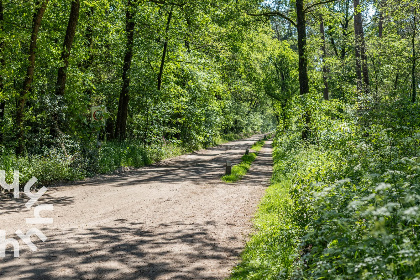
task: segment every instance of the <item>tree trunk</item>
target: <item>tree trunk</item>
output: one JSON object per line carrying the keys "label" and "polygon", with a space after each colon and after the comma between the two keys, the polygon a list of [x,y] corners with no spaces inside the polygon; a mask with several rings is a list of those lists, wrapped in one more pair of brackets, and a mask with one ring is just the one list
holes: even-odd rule
{"label": "tree trunk", "polygon": [[413,25],[412,44],[412,91],[412,102],[415,103],[416,101],[416,90],[417,86],[416,79],[416,64],[417,62],[415,44],[416,33],[417,23],[417,7],[414,7]]}
{"label": "tree trunk", "polygon": [[[296,0],[297,23],[298,41],[299,65],[299,77],[300,91],[300,95],[304,95],[309,93],[309,80],[307,70],[308,63],[307,59],[306,46],[306,17],[304,9],[304,0]],[[306,110],[303,117],[305,122],[305,126],[302,132],[302,139],[305,140],[310,138],[310,129],[311,117],[310,112]]]}
{"label": "tree trunk", "polygon": [[56,90],[55,95],[64,95],[67,76],[67,70],[69,62],[69,58],[76,31],[76,29],[79,17],[80,4],[80,0],[72,0],[71,10],[67,27],[63,48],[61,55],[61,59],[65,65],[59,68],[56,86]]}
{"label": "tree trunk", "polygon": [[303,95],[309,92],[309,82],[307,70],[308,60],[307,62],[306,43],[306,18],[304,8],[304,0],[296,0],[297,22],[298,42],[299,64],[299,74],[300,94]]}
{"label": "tree trunk", "polygon": [[134,11],[135,7],[133,0],[128,0],[127,8],[126,13],[126,33],[127,39],[122,78],[123,82],[122,89],[120,94],[116,126],[115,133],[115,137],[120,140],[126,139],[126,129],[128,113],[129,95],[129,91],[130,79],[129,72],[131,68],[131,64],[133,53],[133,49],[134,33],[135,23],[134,19],[135,13]]}
{"label": "tree trunk", "polygon": [[320,30],[322,42],[322,53],[323,73],[323,77],[324,87],[323,96],[325,100],[329,100],[329,96],[328,79],[328,68],[325,61],[326,55],[327,57],[326,46],[325,35],[324,24],[323,19],[321,14],[320,17]]}
{"label": "tree trunk", "polygon": [[[0,66],[3,70],[5,64],[4,55],[3,48],[4,50],[3,34],[1,38],[0,36]],[[6,105],[4,100],[0,100],[0,127],[4,127],[3,125],[5,113],[4,111],[5,109],[5,105]],[[4,16],[2,0],[0,0],[0,33],[3,33]],[[1,72],[0,74],[0,92],[3,92],[4,88],[3,77]],[[4,142],[3,141],[3,132],[1,128],[0,130],[0,143]]]}
{"label": "tree trunk", "polygon": [[163,73],[164,69],[164,66],[167,52],[168,44],[169,39],[168,34],[170,28],[170,24],[172,17],[173,11],[173,7],[172,7],[169,13],[167,21],[166,30],[166,37],[165,39],[163,52],[161,62],[160,68],[158,76],[158,85],[157,87],[159,91],[161,90]]}
{"label": "tree trunk", "polygon": [[17,136],[18,140],[18,144],[16,152],[19,155],[24,152],[24,129],[23,125],[24,111],[27,95],[31,88],[34,74],[36,52],[36,48],[38,35],[42,20],[44,14],[49,0],[44,0],[42,1],[36,1],[36,10],[33,16],[32,30],[31,35],[31,39],[29,51],[27,72],[24,81],[22,89],[19,95],[16,114],[16,126],[18,131]]}
{"label": "tree trunk", "polygon": [[382,10],[384,5],[383,0],[379,0],[378,5],[379,3],[379,14],[378,31],[378,37],[381,38],[383,37],[383,21],[384,19],[383,12]]}
{"label": "tree trunk", "polygon": [[369,93],[369,83],[368,68],[366,52],[365,45],[364,34],[362,22],[362,15],[360,9],[360,0],[353,0],[355,13],[354,18],[355,42],[356,65],[357,87],[358,91],[361,92]]}
{"label": "tree trunk", "polygon": [[91,66],[93,63],[93,27],[92,27],[94,23],[93,24],[94,9],[92,6],[88,11],[87,13],[88,23],[86,30],[86,38],[87,42],[86,46],[89,48],[89,52],[88,57],[85,61],[84,66],[85,70],[86,70],[91,67]]}

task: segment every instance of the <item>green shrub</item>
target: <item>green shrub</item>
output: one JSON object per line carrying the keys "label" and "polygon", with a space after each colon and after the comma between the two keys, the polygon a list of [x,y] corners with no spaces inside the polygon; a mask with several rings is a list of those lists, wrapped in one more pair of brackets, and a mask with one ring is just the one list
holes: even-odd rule
{"label": "green shrub", "polygon": [[[255,221],[258,232],[251,238],[242,256],[243,262],[237,267],[232,275],[232,279],[420,279],[420,237],[419,233],[420,215],[420,151],[417,147],[420,141],[420,129],[415,127],[394,126],[383,122],[373,123],[368,127],[358,126],[348,119],[336,119],[330,123],[318,126],[316,130],[317,140],[313,144],[300,140],[300,131],[291,131],[287,133],[278,133],[275,138],[273,183],[260,205]],[[326,126],[332,129],[324,133]]]}

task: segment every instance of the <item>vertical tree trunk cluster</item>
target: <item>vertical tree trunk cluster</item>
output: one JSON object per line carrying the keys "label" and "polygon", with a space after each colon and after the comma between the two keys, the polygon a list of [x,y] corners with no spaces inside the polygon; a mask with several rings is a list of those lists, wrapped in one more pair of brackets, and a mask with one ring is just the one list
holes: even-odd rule
{"label": "vertical tree trunk cluster", "polygon": [[49,0],[38,1],[39,0],[35,2],[35,12],[33,16],[32,30],[31,34],[31,38],[28,56],[28,65],[22,89],[19,95],[18,100],[16,115],[17,136],[18,140],[18,145],[16,151],[18,155],[22,154],[24,151],[24,127],[23,123],[24,119],[24,110],[27,96],[31,88],[34,75],[35,63],[37,41],[38,35],[42,20],[44,14]]}
{"label": "vertical tree trunk cluster", "polygon": [[129,91],[130,79],[129,72],[131,68],[131,64],[133,55],[134,31],[135,27],[135,23],[134,19],[135,15],[135,5],[134,0],[128,0],[127,8],[126,13],[126,38],[127,38],[122,77],[123,82],[122,89],[120,93],[119,104],[118,108],[116,125],[115,134],[115,138],[122,140],[126,138],[126,128],[128,113],[129,95]]}

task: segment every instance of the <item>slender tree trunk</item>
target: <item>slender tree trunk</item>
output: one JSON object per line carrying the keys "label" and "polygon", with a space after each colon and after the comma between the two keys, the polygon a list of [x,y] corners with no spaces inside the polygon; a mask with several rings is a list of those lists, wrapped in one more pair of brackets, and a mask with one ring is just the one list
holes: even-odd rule
{"label": "slender tree trunk", "polygon": [[[300,95],[304,95],[309,93],[309,80],[307,70],[308,64],[306,48],[306,37],[307,39],[306,30],[306,17],[304,9],[304,0],[296,0],[297,23],[298,41],[299,65],[299,77],[300,91]],[[302,132],[302,139],[306,140],[306,139],[310,138],[310,131],[311,117],[310,112],[306,110],[303,117],[305,122],[305,126]]]}
{"label": "slender tree trunk", "polygon": [[398,88],[399,77],[399,73],[397,71],[394,83],[394,91],[396,92]]}
{"label": "slender tree trunk", "polygon": [[354,4],[355,13],[354,18],[355,40],[356,64],[357,88],[359,92],[369,93],[369,80],[367,59],[362,21],[362,14],[360,10],[360,0],[353,0]]}
{"label": "slender tree trunk", "polygon": [[307,59],[306,46],[306,41],[307,37],[306,32],[306,16],[304,10],[304,0],[296,0],[297,22],[298,42],[299,64],[299,74],[300,94],[303,95],[309,92],[309,82],[307,70],[308,63]]}
{"label": "slender tree trunk", "polygon": [[326,55],[327,57],[326,46],[325,35],[324,24],[322,15],[320,15],[320,30],[322,42],[322,48],[321,46],[322,52],[323,74],[323,78],[324,86],[323,96],[325,100],[329,100],[329,96],[328,79],[328,68],[325,61]]}
{"label": "slender tree trunk", "polygon": [[88,20],[88,24],[86,30],[86,37],[87,43],[86,45],[89,49],[88,57],[85,61],[84,66],[85,70],[89,69],[93,63],[93,26],[92,28],[93,22],[94,8],[92,7],[88,10],[87,14]]}
{"label": "slender tree trunk", "polygon": [[18,144],[16,152],[19,155],[24,152],[24,129],[23,125],[24,111],[27,95],[31,88],[34,74],[37,42],[38,34],[41,25],[42,19],[46,9],[49,0],[45,0],[41,1],[36,1],[36,10],[33,16],[32,30],[31,35],[31,39],[29,51],[28,62],[28,66],[26,76],[24,80],[23,86],[18,98],[18,102],[16,116],[16,126],[18,131],[17,136],[18,140]]}
{"label": "slender tree trunk", "polygon": [[191,46],[192,28],[192,24],[190,16],[189,10],[185,10],[187,11],[184,11],[185,15],[185,19],[187,24],[187,31],[188,29],[187,37],[185,40],[185,46],[187,50],[188,53],[192,52],[191,51]]}
{"label": "slender tree trunk", "polygon": [[[4,54],[4,47],[3,34],[1,38],[0,36],[0,66],[3,70],[5,65]],[[6,105],[4,100],[0,100],[0,126],[3,127],[4,118],[5,114],[4,109],[5,111],[5,105]],[[4,16],[2,0],[0,0],[0,33],[3,33]],[[0,73],[0,93],[4,91],[4,86],[2,73]],[[3,132],[0,128],[0,143],[4,142],[3,141]]]}
{"label": "slender tree trunk", "polygon": [[416,90],[417,86],[416,79],[416,65],[417,61],[416,54],[415,43],[417,24],[417,7],[414,7],[413,25],[412,44],[412,74],[412,102],[415,103],[416,101]]}
{"label": "slender tree trunk", "polygon": [[127,8],[126,13],[126,36],[127,38],[124,62],[122,78],[123,82],[122,89],[120,94],[116,125],[115,136],[117,139],[122,140],[126,138],[126,129],[128,113],[129,97],[129,91],[130,79],[129,72],[131,68],[131,64],[133,55],[133,49],[134,35],[135,23],[134,19],[135,15],[135,4],[133,0],[128,0]]}
{"label": "slender tree trunk", "polygon": [[173,12],[173,7],[172,7],[169,13],[167,21],[166,30],[166,37],[165,39],[163,52],[161,62],[160,68],[158,76],[158,87],[157,85],[158,90],[161,90],[163,73],[164,69],[164,66],[167,52],[168,44],[169,39],[168,34],[170,27],[170,23],[172,18]]}
{"label": "slender tree trunk", "polygon": [[[381,9],[380,11],[379,9],[379,15],[378,32],[378,37],[381,38],[382,38],[382,37],[384,30],[384,15]],[[380,5],[380,9],[382,8],[382,5]]]}
{"label": "slender tree trunk", "polygon": [[334,52],[337,57],[340,57],[338,52],[336,44],[334,38],[330,35],[332,34],[329,34],[330,38],[330,41],[333,48]]}
{"label": "slender tree trunk", "polygon": [[[88,50],[88,54],[86,59],[83,61],[79,67],[85,72],[87,72],[92,65],[94,60],[93,51],[93,22],[94,8],[90,7],[86,13],[87,19],[88,24],[87,24],[85,37],[86,41],[85,46]],[[87,96],[91,97],[92,95],[92,90],[93,89],[89,88],[85,91]],[[113,133],[112,131],[111,134]]]}
{"label": "slender tree trunk", "polygon": [[381,38],[382,38],[384,30],[384,11],[383,11],[386,4],[386,0],[377,0],[379,12],[378,30],[378,37]]}
{"label": "slender tree trunk", "polygon": [[67,27],[63,48],[61,55],[61,59],[65,65],[59,68],[56,86],[56,90],[55,95],[64,95],[67,76],[67,71],[71,50],[75,35],[79,17],[80,4],[80,0],[73,0],[71,6],[71,10]]}

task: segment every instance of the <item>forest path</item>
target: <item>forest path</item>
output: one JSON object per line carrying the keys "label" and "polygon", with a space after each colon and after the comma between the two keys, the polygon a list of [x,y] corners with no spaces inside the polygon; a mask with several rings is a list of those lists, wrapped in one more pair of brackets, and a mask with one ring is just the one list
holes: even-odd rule
{"label": "forest path", "polygon": [[6,258],[0,258],[0,279],[123,279],[128,280],[149,279],[222,279],[229,276],[230,271],[239,260],[239,255],[252,228],[252,217],[270,179],[272,170],[272,150],[271,141],[267,141],[248,173],[242,180],[234,184],[223,183],[220,179],[224,172],[224,162],[229,159],[236,165],[247,148],[263,136],[256,135],[248,139],[230,142],[216,147],[163,161],[158,164],[118,175],[103,176],[72,185],[50,188],[40,200],[40,204],[54,204],[54,211],[41,212],[42,217],[54,218],[52,225],[26,225],[25,218],[34,217],[34,212],[25,208],[26,198],[12,201],[1,201],[0,216],[0,230],[6,230],[8,238],[18,238],[14,232],[19,229],[24,232],[33,227],[39,228],[48,238],[43,244],[35,235],[32,240],[39,250],[33,253],[21,240],[20,258],[13,258],[11,247],[6,251]]}

